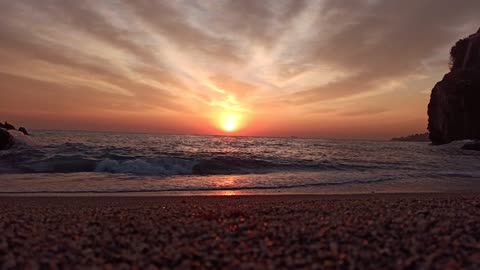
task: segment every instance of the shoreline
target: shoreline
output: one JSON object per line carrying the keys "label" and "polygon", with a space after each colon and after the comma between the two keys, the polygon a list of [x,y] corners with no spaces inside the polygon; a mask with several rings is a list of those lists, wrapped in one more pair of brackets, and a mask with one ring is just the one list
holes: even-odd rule
{"label": "shoreline", "polygon": [[[252,195],[331,195],[370,194],[399,194],[440,193],[480,193],[480,182],[474,178],[462,178],[450,177],[442,179],[406,179],[391,181],[372,182],[368,183],[340,184],[325,184],[300,187],[268,188],[246,188],[230,189],[226,188],[208,189],[155,190],[121,190],[107,191],[103,190],[93,191],[89,190],[83,191],[57,191],[53,190],[29,191],[16,191],[0,192],[0,197],[25,196],[64,196],[68,197],[83,196],[171,196],[217,196]],[[4,185],[3,190],[8,189],[8,184]],[[0,191],[2,188],[2,183],[0,183]]]}
{"label": "shoreline", "polygon": [[383,192],[354,192],[336,193],[332,192],[326,193],[304,193],[282,192],[283,191],[264,193],[247,190],[243,190],[239,194],[238,190],[216,190],[214,191],[195,191],[191,192],[185,191],[180,191],[176,192],[170,191],[139,191],[103,192],[0,192],[0,198],[5,197],[7,198],[12,197],[79,197],[148,197],[173,197],[171,198],[180,197],[256,197],[254,196],[263,197],[278,196],[291,197],[312,196],[316,197],[331,196],[340,196],[344,197],[353,196],[376,195],[382,196],[393,195],[438,195],[473,195],[480,194],[478,191],[467,191],[463,190],[453,191],[422,191],[414,192],[410,191],[404,192],[391,192],[387,191]]}
{"label": "shoreline", "polygon": [[218,196],[91,196],[84,197],[28,196],[0,197],[0,230],[0,260],[5,268],[102,268],[127,269],[132,268],[151,269],[195,268],[200,269],[289,269],[293,268],[314,269],[408,269],[478,269],[480,265],[480,239],[477,233],[480,229],[480,193],[462,193],[360,194],[342,195],[294,195]]}

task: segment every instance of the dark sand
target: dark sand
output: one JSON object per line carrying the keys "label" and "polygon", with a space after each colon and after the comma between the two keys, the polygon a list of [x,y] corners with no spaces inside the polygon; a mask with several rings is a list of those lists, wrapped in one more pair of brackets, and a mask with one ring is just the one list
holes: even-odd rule
{"label": "dark sand", "polygon": [[0,197],[0,269],[37,268],[86,268],[127,269],[131,268],[148,269],[190,268],[201,269],[278,269],[291,268],[332,269],[480,269],[480,196],[476,194],[381,194],[373,195],[312,196],[243,196],[207,197]]}

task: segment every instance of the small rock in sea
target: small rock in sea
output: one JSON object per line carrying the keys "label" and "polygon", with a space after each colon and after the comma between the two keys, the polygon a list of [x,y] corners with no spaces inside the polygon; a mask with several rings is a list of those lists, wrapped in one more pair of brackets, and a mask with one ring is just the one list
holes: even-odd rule
{"label": "small rock in sea", "polygon": [[29,135],[28,131],[23,127],[21,127],[17,130],[19,131],[26,135]]}
{"label": "small rock in sea", "polygon": [[4,126],[5,129],[10,130],[15,130],[16,128],[12,125],[7,122],[5,122],[3,126]]}
{"label": "small rock in sea", "polygon": [[463,145],[462,149],[467,150],[473,150],[480,151],[480,141],[473,141],[475,142],[471,142],[464,144],[466,145]]}
{"label": "small rock in sea", "polygon": [[4,129],[0,129],[0,150],[8,149],[13,143],[13,138],[11,134],[8,131]]}

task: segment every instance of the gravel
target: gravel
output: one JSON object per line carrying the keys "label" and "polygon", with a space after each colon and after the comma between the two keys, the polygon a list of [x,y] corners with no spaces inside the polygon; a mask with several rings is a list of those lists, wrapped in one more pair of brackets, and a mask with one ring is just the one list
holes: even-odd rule
{"label": "gravel", "polygon": [[191,269],[480,269],[480,195],[465,193],[461,194],[407,194],[267,196],[177,197],[0,197],[0,265],[2,269]]}

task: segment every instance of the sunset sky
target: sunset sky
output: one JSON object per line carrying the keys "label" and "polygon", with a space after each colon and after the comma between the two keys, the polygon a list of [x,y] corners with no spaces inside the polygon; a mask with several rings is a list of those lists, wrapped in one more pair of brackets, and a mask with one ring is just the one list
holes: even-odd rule
{"label": "sunset sky", "polygon": [[420,0],[393,1],[370,0],[269,1],[247,0],[96,1],[58,0],[0,0],[0,119],[31,128],[210,134],[252,135],[383,139],[395,136],[426,132],[427,118],[426,111],[431,88],[448,70],[448,55],[450,48],[458,39],[475,32],[480,26],[480,0]]}

